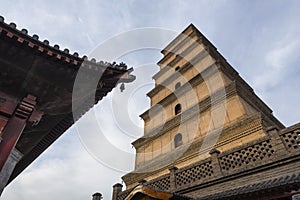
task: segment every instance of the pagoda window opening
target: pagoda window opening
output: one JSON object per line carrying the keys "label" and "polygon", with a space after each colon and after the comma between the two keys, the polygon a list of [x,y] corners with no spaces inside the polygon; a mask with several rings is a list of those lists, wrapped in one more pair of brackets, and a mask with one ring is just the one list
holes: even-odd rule
{"label": "pagoda window opening", "polygon": [[179,88],[181,85],[180,81],[179,83],[178,81],[175,85],[175,90]]}
{"label": "pagoda window opening", "polygon": [[182,137],[182,135],[183,134],[179,133],[175,135],[174,140],[174,144],[175,148],[179,147],[180,146],[183,144]]}
{"label": "pagoda window opening", "polygon": [[175,69],[175,71],[179,71],[180,67],[181,66],[177,66]]}
{"label": "pagoda window opening", "polygon": [[175,115],[179,114],[179,112],[180,114],[182,109],[181,108],[181,104],[177,104],[175,107]]}

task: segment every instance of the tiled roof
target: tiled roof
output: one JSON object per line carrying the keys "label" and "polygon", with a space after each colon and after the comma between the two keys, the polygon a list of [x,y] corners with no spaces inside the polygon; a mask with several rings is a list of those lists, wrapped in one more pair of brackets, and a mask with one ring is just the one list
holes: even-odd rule
{"label": "tiled roof", "polygon": [[9,23],[9,24],[5,22],[4,17],[0,16],[0,34],[5,37],[16,41],[20,45],[22,45],[37,51],[38,52],[49,57],[54,58],[58,61],[75,65],[79,66],[85,61],[89,63],[93,63],[95,67],[96,66],[101,67],[106,67],[118,70],[125,71],[127,70],[127,65],[124,63],[116,64],[115,62],[111,63],[102,61],[96,62],[95,58],[88,59],[88,57],[84,55],[85,56],[81,56],[76,52],[71,54],[69,49],[66,48],[62,50],[58,44],[51,46],[49,40],[40,41],[38,35],[34,34],[31,37],[26,29],[20,29],[22,30],[17,29],[17,25],[13,22]]}
{"label": "tiled roof", "polygon": [[271,190],[278,191],[283,188],[287,185],[290,185],[287,187],[291,187],[292,184],[297,190],[299,188],[300,184],[300,174],[299,172],[294,174],[285,176],[271,179],[265,181],[259,182],[238,188],[211,195],[201,198],[197,199],[200,200],[207,200],[236,199],[240,199],[245,196],[251,196],[256,192],[263,192],[264,190],[268,190],[268,193],[271,193]]}
{"label": "tiled roof", "polygon": [[[68,110],[56,115],[52,114],[47,115],[46,110],[43,119],[45,127],[41,130],[35,127],[28,127],[23,131],[38,132],[38,138],[28,138],[33,140],[29,143],[27,138],[20,138],[16,147],[20,148],[26,152],[24,156],[16,166],[10,180],[11,181],[20,173],[74,123],[75,120],[72,111],[72,96],[71,94],[76,75],[80,67],[88,70],[95,70],[99,72],[103,72],[96,89],[95,100],[95,104],[110,92],[119,82],[132,82],[136,77],[130,74],[134,69],[127,69],[127,65],[123,63],[118,64],[114,62],[111,63],[102,61],[97,61],[93,58],[88,60],[87,56],[81,56],[75,51],[72,55],[68,49],[62,49],[56,44],[51,46],[48,40],[40,41],[39,36],[35,34],[31,36],[26,29],[18,30],[16,23],[5,23],[4,17],[0,16],[0,33],[1,47],[5,54],[1,55],[1,62],[10,64],[9,65],[3,64],[2,69],[7,70],[7,73],[1,75],[0,79],[9,79],[11,83],[10,88],[21,88],[14,75],[14,74],[19,73],[25,76],[32,67],[30,64],[20,72],[11,72],[10,67],[15,68],[24,67],[20,64],[24,59],[28,63],[34,63],[37,59],[39,62],[34,65],[34,70],[30,71],[31,74],[44,72],[45,77],[39,76],[38,81],[45,79],[49,76],[55,76],[55,82],[51,79],[47,80],[44,85],[48,84],[52,89],[54,84],[58,88],[68,88],[64,94],[58,93],[60,98],[66,100],[63,104]],[[78,111],[78,117],[82,115],[90,109],[93,105],[89,105],[83,98],[80,102],[80,107]],[[32,88],[26,86],[22,86],[22,93],[30,93]],[[44,101],[42,105],[47,105],[48,98],[38,97],[39,102]],[[36,88],[40,91],[45,91],[44,87],[37,84]],[[18,95],[22,95],[19,90],[14,90],[17,99],[19,99]],[[57,109],[59,105],[52,102],[52,106]],[[22,59],[14,59],[14,57],[19,57],[23,55]],[[0,90],[10,90],[4,86]],[[35,137],[27,133],[25,137]],[[30,148],[24,148],[31,144]],[[13,53],[13,57],[9,56]],[[62,77],[66,77],[64,81]],[[47,66],[50,68],[43,68]]]}
{"label": "tiled roof", "polygon": [[[166,191],[162,190],[152,187],[146,183],[142,183],[144,184],[140,184],[135,187],[131,189],[126,191],[126,193],[123,192],[118,195],[118,200],[131,200],[140,199],[140,197],[141,195],[154,197],[158,199],[180,200],[193,200],[193,198],[188,197],[184,195],[179,194]],[[139,196],[137,199],[136,196]]]}

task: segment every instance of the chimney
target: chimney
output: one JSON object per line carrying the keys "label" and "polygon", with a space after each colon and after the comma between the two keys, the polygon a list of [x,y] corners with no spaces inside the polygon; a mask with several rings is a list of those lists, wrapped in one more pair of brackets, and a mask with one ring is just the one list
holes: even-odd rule
{"label": "chimney", "polygon": [[97,193],[99,192],[96,193],[92,195],[92,200],[101,200],[103,198],[101,193]]}
{"label": "chimney", "polygon": [[119,183],[116,183],[113,187],[113,191],[112,200],[117,200],[118,196],[119,193],[123,191],[122,190],[123,185]]}

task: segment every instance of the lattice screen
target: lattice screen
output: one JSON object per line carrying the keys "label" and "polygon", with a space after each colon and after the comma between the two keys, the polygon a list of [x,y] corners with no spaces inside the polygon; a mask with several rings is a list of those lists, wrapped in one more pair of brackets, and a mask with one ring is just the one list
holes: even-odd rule
{"label": "lattice screen", "polygon": [[267,140],[260,143],[243,149],[232,153],[221,157],[220,160],[220,164],[223,171],[228,171],[236,168],[243,167],[244,167],[253,163],[270,158],[275,152],[273,147],[270,143],[270,140]]}
{"label": "lattice screen", "polygon": [[191,183],[204,178],[212,176],[213,172],[211,163],[210,161],[199,165],[198,165],[180,172],[177,172],[176,175],[176,185],[180,187],[181,186]]}

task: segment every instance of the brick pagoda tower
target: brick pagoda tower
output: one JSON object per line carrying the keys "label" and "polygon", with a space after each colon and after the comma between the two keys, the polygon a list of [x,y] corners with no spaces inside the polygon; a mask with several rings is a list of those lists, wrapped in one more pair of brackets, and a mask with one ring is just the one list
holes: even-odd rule
{"label": "brick pagoda tower", "polygon": [[[299,125],[287,128],[273,116],[272,111],[254,92],[252,88],[245,82],[208,39],[191,24],[162,51],[163,57],[158,63],[160,69],[153,77],[155,81],[155,87],[147,94],[151,100],[151,108],[140,115],[144,121],[145,125],[144,136],[133,142],[136,152],[135,170],[122,177],[126,185],[126,190],[118,193],[118,199],[144,199],[140,196],[146,196],[150,199],[175,199],[194,198],[221,199],[232,190],[241,191],[239,187],[252,188],[251,184],[262,184],[280,175],[283,181],[285,176],[290,176],[294,171],[293,166],[300,168],[300,162],[284,165],[285,173],[280,173],[283,169],[273,167],[283,159],[287,160],[291,158],[290,151],[299,156],[297,141]],[[286,184],[289,189],[281,187],[285,192],[279,192],[278,187],[273,194],[270,188],[274,188],[277,184],[271,184],[265,187],[270,189],[268,194],[252,193],[248,191],[244,193],[266,197],[272,194],[272,198],[284,194],[292,194],[292,188],[299,186]],[[159,192],[165,192],[165,196],[157,196]],[[242,198],[244,194],[238,194],[237,199]],[[248,196],[245,199],[256,199]],[[254,191],[260,191],[263,189],[259,188]],[[289,137],[293,140],[284,139]]]}

